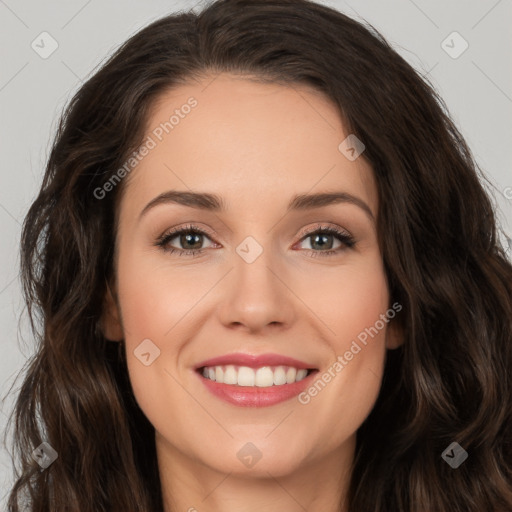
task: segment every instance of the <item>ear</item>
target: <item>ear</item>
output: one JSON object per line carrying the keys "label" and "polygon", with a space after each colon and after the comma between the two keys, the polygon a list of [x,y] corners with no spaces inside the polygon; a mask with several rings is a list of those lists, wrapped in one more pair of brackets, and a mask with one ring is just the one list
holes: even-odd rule
{"label": "ear", "polygon": [[112,293],[110,285],[107,281],[107,291],[104,298],[102,314],[99,324],[104,337],[111,341],[123,341],[124,335],[119,307],[116,292]]}
{"label": "ear", "polygon": [[403,344],[405,340],[405,335],[403,326],[399,318],[395,318],[390,320],[387,327],[386,332],[385,344],[387,349],[392,350],[399,348]]}

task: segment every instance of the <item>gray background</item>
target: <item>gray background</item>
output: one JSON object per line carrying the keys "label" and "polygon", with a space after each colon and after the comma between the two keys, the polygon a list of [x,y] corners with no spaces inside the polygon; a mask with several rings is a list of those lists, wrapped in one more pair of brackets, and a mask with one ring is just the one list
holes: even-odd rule
{"label": "gray background", "polygon": [[[1,407],[0,412],[0,433],[4,430],[15,394],[21,384],[20,378],[9,394],[9,389],[19,371],[34,350],[20,293],[18,245],[22,220],[38,189],[52,136],[61,110],[81,84],[113,50],[139,29],[159,17],[178,10],[203,6],[196,1],[88,0],[62,0],[30,1],[0,0],[0,106],[1,110],[0,137],[3,157],[0,173],[0,222],[1,236],[0,263],[0,320],[2,328],[2,350],[0,360]],[[332,0],[322,2],[358,19],[365,18],[381,32],[410,64],[423,74],[427,74],[446,102],[453,118],[466,139],[477,161],[493,184],[503,231],[512,239],[512,31],[512,0],[413,0]],[[12,470],[9,456],[3,447],[0,453],[0,508],[5,510],[5,497],[12,481]],[[31,46],[45,30],[58,42],[58,49],[45,60]],[[457,59],[449,55],[444,47],[454,54],[462,48],[463,41],[448,35],[456,30],[470,46]],[[508,247],[509,242],[503,233],[502,241]]]}

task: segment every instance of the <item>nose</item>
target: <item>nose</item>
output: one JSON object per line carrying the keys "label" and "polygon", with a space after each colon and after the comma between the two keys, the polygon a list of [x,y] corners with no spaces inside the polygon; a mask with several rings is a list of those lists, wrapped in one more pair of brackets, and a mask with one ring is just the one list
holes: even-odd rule
{"label": "nose", "polygon": [[296,316],[296,310],[294,306],[295,297],[283,272],[269,251],[264,251],[257,259],[250,264],[235,254],[233,261],[234,267],[227,277],[223,290],[223,299],[218,311],[219,317],[222,324],[229,328],[235,328],[253,333],[258,333],[279,328],[286,329],[291,326]]}

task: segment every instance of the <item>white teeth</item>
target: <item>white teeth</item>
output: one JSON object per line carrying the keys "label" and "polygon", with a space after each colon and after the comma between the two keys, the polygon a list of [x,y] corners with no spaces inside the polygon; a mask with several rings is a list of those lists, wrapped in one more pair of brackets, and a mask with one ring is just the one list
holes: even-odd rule
{"label": "white teeth", "polygon": [[257,368],[255,379],[255,385],[259,387],[268,387],[273,385],[273,373],[270,367],[263,367],[258,369]]}
{"label": "white teeth", "polygon": [[287,369],[286,378],[288,384],[295,382],[297,370],[295,368],[291,367]]}
{"label": "white teeth", "polygon": [[240,367],[238,370],[238,386],[255,386],[255,373],[253,369],[248,367]]}
{"label": "white teeth", "polygon": [[275,369],[273,381],[274,385],[282,385],[287,383],[285,369],[281,366],[280,366]]}
{"label": "white teeth", "polygon": [[307,370],[305,369],[300,369],[297,371],[296,380],[296,381],[300,381],[301,380],[307,376]]}
{"label": "white teeth", "polygon": [[267,366],[256,369],[244,366],[227,365],[227,366],[204,367],[202,371],[203,377],[220,383],[240,386],[261,387],[269,387],[275,385],[280,385],[289,384],[300,381],[307,376],[308,370],[304,369],[297,369],[292,367],[282,366],[273,367]]}
{"label": "white teeth", "polygon": [[228,365],[230,366],[227,366],[225,371],[224,374],[224,383],[227,384],[237,384],[238,381],[237,374],[235,367],[232,365]]}

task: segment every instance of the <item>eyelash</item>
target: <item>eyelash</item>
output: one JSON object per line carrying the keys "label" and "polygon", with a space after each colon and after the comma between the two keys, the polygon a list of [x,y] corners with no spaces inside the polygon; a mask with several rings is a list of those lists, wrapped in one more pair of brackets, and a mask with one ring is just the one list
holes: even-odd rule
{"label": "eyelash", "polygon": [[[194,225],[189,225],[177,229],[163,234],[156,240],[155,245],[159,247],[165,252],[169,254],[173,254],[177,253],[178,256],[187,256],[196,257],[201,255],[207,249],[179,249],[166,247],[169,242],[178,235],[185,233],[190,234],[194,234],[205,235],[210,238],[213,236],[209,233],[201,229]],[[335,235],[341,243],[345,245],[345,248],[330,249],[325,251],[316,251],[309,249],[310,255],[313,257],[322,256],[320,257],[330,256],[349,248],[353,248],[356,244],[355,239],[348,233],[339,229],[327,226],[319,226],[313,230],[305,233],[301,238],[300,242],[307,238],[317,234],[322,234]]]}

